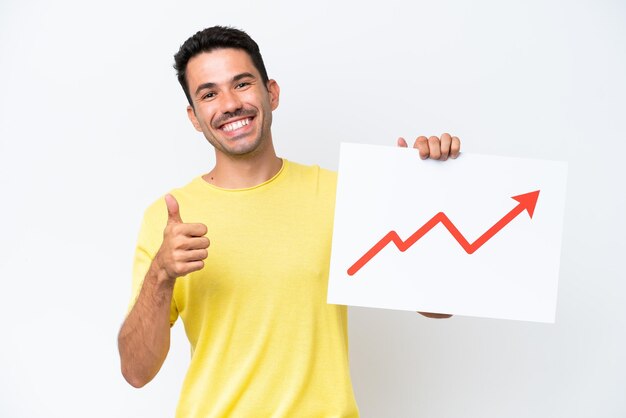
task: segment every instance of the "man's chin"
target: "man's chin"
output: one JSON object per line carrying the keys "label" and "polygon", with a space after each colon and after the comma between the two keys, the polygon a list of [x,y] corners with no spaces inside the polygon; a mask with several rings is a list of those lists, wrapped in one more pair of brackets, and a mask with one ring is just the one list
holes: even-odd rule
{"label": "man's chin", "polygon": [[259,143],[254,143],[252,144],[242,144],[238,146],[226,146],[223,150],[225,153],[234,157],[248,157],[257,154],[260,148]]}
{"label": "man's chin", "polygon": [[224,154],[234,157],[248,157],[252,155],[256,155],[262,147],[262,140],[258,138],[254,139],[249,138],[247,134],[242,136],[230,138],[221,138],[219,141],[215,139],[209,141],[214,148]]}

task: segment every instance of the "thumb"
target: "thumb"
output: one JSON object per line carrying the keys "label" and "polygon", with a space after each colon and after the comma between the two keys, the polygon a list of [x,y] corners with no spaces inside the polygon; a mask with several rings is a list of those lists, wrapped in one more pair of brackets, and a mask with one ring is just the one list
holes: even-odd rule
{"label": "thumb", "polygon": [[166,194],[165,199],[166,204],[168,213],[168,224],[173,223],[181,223],[183,222],[180,216],[178,203],[174,197],[170,194]]}
{"label": "thumb", "polygon": [[397,141],[397,146],[402,147],[408,147],[408,145],[403,137],[399,137]]}

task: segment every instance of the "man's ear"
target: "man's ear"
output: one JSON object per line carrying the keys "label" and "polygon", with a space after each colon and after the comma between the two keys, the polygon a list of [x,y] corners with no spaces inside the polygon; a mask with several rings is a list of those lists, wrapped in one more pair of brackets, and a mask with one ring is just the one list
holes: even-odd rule
{"label": "man's ear", "polygon": [[197,131],[202,132],[201,126],[200,125],[196,117],[194,109],[189,105],[187,107],[187,114],[189,119],[194,127]]}
{"label": "man's ear", "polygon": [[267,84],[267,89],[269,93],[270,97],[271,110],[275,110],[278,106],[279,102],[280,88],[275,80],[271,79],[270,79]]}

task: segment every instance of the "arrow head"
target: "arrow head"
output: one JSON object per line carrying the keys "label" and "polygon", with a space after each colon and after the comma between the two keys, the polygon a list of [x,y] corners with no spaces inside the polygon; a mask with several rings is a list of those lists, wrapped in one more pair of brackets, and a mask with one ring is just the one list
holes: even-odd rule
{"label": "arrow head", "polygon": [[528,211],[530,218],[532,218],[536,204],[540,191],[541,190],[531,192],[524,194],[511,197],[519,202],[519,206]]}

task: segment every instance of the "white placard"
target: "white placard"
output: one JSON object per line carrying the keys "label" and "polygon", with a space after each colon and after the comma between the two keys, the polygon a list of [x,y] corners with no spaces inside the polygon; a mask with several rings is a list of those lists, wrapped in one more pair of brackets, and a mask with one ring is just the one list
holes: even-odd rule
{"label": "white placard", "polygon": [[405,310],[447,313],[460,315],[545,322],[554,322],[556,306],[567,171],[567,164],[562,162],[476,155],[463,153],[457,159],[444,161],[421,160],[416,149],[343,143],[341,147],[328,296],[328,303]]}

